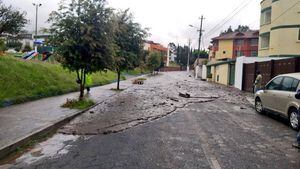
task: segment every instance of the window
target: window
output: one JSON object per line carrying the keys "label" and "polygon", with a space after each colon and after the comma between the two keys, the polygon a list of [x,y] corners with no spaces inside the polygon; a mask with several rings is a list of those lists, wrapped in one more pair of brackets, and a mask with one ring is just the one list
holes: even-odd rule
{"label": "window", "polygon": [[264,10],[261,12],[261,25],[271,23],[271,17],[272,9],[270,8],[268,8]]}
{"label": "window", "polygon": [[296,92],[299,84],[299,80],[295,79],[294,80],[292,84],[291,91],[292,91]]}
{"label": "window", "polygon": [[286,91],[292,91],[292,86],[294,79],[289,77],[285,77],[282,83],[282,85],[281,90]]}
{"label": "window", "polygon": [[261,48],[269,48],[270,38],[270,33],[266,33],[262,35],[261,36]]}
{"label": "window", "polygon": [[300,42],[300,27],[299,30],[298,35],[298,39]]}
{"label": "window", "polygon": [[244,40],[243,39],[239,39],[234,41],[235,45],[240,46],[242,46],[244,44]]}
{"label": "window", "polygon": [[280,90],[281,88],[281,83],[283,79],[283,77],[279,77],[275,79],[269,83],[266,87],[267,90]]}
{"label": "window", "polygon": [[253,46],[258,46],[258,39],[250,39],[250,45]]}
{"label": "window", "polygon": [[251,57],[257,57],[258,55],[258,51],[251,51]]}
{"label": "window", "polygon": [[244,56],[244,52],[242,51],[237,50],[236,53],[236,55],[237,57]]}

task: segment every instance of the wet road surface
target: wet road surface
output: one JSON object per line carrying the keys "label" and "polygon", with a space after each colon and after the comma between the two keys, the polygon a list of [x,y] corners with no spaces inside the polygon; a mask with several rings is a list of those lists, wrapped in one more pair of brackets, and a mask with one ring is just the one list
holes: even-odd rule
{"label": "wet road surface", "polygon": [[[144,85],[135,85],[120,93],[107,99],[104,103],[99,105],[85,114],[75,119],[71,123],[60,129],[59,133],[45,142],[39,144],[32,150],[10,164],[3,167],[20,168],[133,168],[217,168],[300,168],[300,152],[290,146],[295,140],[296,132],[290,129],[282,119],[274,116],[260,115],[256,114],[247,99],[248,94],[242,93],[234,89],[193,79],[184,72],[176,72],[148,78]],[[192,97],[190,99],[179,97],[177,92],[190,93]]]}

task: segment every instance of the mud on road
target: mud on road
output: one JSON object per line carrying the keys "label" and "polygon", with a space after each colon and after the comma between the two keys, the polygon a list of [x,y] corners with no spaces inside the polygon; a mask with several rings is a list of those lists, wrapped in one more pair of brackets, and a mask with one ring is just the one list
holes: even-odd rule
{"label": "mud on road", "polygon": [[[234,89],[219,85],[213,85],[207,82],[203,82],[194,78],[189,76],[191,74],[180,72],[174,72],[170,73],[162,73],[156,76],[147,76],[147,79],[143,85],[135,85],[109,98],[84,114],[71,121],[70,123],[59,130],[59,133],[65,134],[82,135],[92,135],[113,133],[117,132],[166,116],[172,113],[178,108],[182,108],[190,103],[210,102],[219,99],[227,102],[246,105],[249,103],[244,94]],[[188,98],[180,97],[178,93],[188,93],[192,97]]]}
{"label": "mud on road", "polygon": [[[214,168],[222,168],[226,169],[237,168],[260,168],[264,169],[283,168],[300,168],[299,152],[291,146],[295,139],[296,132],[292,130],[280,120],[269,116],[257,114],[248,100],[251,94],[241,92],[233,88],[201,81],[191,77],[185,72],[171,72],[148,78],[143,85],[133,85],[122,92],[118,92],[113,96],[108,98],[102,103],[78,117],[59,130],[60,133],[55,135],[48,140],[35,146],[32,150],[4,167],[20,169],[61,168],[131,168],[135,169],[146,168]],[[180,97],[179,92],[184,97],[186,93],[190,94],[190,98]]]}

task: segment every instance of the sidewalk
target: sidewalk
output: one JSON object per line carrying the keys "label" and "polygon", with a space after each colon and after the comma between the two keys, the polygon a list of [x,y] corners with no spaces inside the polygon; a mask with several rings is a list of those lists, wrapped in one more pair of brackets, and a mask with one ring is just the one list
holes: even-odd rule
{"label": "sidewalk", "polygon": [[[59,96],[41,99],[36,101],[28,102],[23,104],[15,105],[5,108],[0,108],[0,159],[4,157],[9,153],[19,146],[30,140],[30,138],[34,136],[52,128],[63,121],[70,119],[78,114],[82,113],[82,111],[63,108],[61,106],[66,100],[68,98],[76,98],[79,96],[79,92],[71,93]],[[116,88],[116,82],[108,85],[92,88],[91,91],[90,97],[97,103],[104,101],[108,97],[109,97],[118,93],[110,90],[112,88]],[[132,85],[131,80],[133,79],[129,79],[120,83],[121,88],[127,88]]]}

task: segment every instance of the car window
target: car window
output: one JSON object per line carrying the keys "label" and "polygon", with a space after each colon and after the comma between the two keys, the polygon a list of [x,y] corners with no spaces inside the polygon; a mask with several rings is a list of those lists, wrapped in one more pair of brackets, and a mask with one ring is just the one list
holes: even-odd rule
{"label": "car window", "polygon": [[276,78],[269,83],[266,87],[267,90],[280,90],[281,86],[281,84],[283,77],[279,77],[277,78]]}
{"label": "car window", "polygon": [[281,89],[279,90],[288,91],[294,91],[292,89],[292,85],[294,81],[294,79],[290,77],[284,77],[283,81],[282,82]]}
{"label": "car window", "polygon": [[294,80],[292,84],[291,91],[292,91],[296,92],[299,84],[299,80],[295,79]]}

